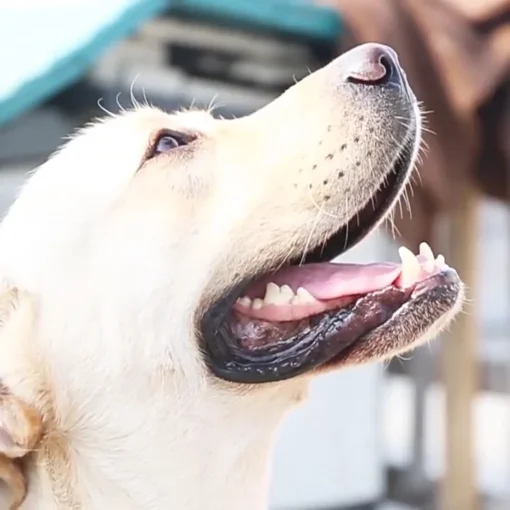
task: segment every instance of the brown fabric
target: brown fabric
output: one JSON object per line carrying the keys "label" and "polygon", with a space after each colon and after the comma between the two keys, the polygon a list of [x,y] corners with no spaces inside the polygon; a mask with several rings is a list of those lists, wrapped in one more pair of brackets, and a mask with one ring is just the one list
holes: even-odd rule
{"label": "brown fabric", "polygon": [[457,201],[460,179],[470,179],[481,192],[500,199],[510,200],[510,0],[316,0],[337,7],[346,23],[346,31],[341,42],[341,52],[359,43],[373,41],[387,44],[396,49],[409,80],[427,115],[427,128],[435,134],[425,133],[427,150],[413,189],[411,222],[409,215],[395,215],[397,227],[406,243],[414,248],[422,240],[430,241],[434,218],[440,213],[449,210]]}

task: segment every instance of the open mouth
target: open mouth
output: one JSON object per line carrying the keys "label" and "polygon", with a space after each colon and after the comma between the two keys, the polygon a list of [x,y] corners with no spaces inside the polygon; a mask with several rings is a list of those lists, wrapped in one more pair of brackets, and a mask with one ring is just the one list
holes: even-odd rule
{"label": "open mouth", "polygon": [[[415,141],[414,137],[402,150],[384,184],[366,206],[328,240],[326,244],[283,266],[237,285],[204,315],[202,325],[207,361],[213,373],[224,380],[248,383],[270,382],[291,378],[311,370],[341,365],[364,340],[379,330],[386,336],[391,334],[392,328],[398,328],[400,317],[414,306],[418,309],[425,300],[432,297],[442,303],[416,323],[416,334],[421,333],[454,306],[458,292],[458,275],[445,264],[443,256],[435,257],[428,245],[422,243],[418,257],[403,246],[399,251],[402,263],[354,264],[334,263],[330,261],[356,244],[378,225],[393,205],[405,184],[411,166]],[[413,334],[409,334],[408,344],[416,340]]]}

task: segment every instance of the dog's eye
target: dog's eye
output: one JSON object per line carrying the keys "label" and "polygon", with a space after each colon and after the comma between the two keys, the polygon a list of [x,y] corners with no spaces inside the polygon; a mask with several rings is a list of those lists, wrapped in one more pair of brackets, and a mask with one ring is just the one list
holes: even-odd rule
{"label": "dog's eye", "polygon": [[186,145],[187,141],[177,135],[166,134],[159,136],[154,146],[154,155],[167,152],[180,146]]}
{"label": "dog's eye", "polygon": [[167,153],[173,150],[186,145],[193,141],[197,137],[184,133],[172,132],[165,130],[156,136],[146,159],[150,159],[161,154]]}

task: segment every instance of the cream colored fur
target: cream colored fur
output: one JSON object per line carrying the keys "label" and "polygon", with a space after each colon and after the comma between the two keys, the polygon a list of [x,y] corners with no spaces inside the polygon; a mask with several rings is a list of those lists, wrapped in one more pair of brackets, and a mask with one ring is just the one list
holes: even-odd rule
{"label": "cream colored fur", "polygon": [[[22,510],[262,510],[266,508],[271,448],[284,414],[306,396],[307,376],[287,382],[253,387],[223,383],[209,375],[200,353],[195,320],[196,310],[226,288],[234,272],[245,273],[265,266],[273,260],[319,243],[362,206],[381,184],[383,168],[396,156],[395,136],[385,136],[384,108],[364,111],[332,86],[337,71],[333,64],[291,88],[289,92],[258,113],[235,121],[214,120],[207,112],[186,112],[171,115],[148,107],[103,120],[78,133],[64,148],[39,168],[29,180],[0,229],[0,274],[5,289],[20,289],[16,305],[0,334],[0,374],[5,385],[44,416],[44,434],[36,452],[25,463],[30,489]],[[193,149],[169,154],[141,165],[152,136],[163,127],[194,132],[200,136]],[[364,138],[356,142],[360,114],[371,115],[377,138]],[[6,505],[7,492],[0,489],[0,509]],[[353,164],[362,157],[360,169]]]}

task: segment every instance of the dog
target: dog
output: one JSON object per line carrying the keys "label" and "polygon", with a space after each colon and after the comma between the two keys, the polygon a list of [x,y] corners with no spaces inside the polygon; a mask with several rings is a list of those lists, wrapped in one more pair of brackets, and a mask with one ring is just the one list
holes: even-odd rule
{"label": "dog", "polygon": [[170,114],[146,105],[99,120],[79,131],[29,178],[0,227],[1,322],[0,345],[0,473],[8,485],[0,490],[0,506],[26,510],[95,509],[263,510],[267,507],[270,455],[278,429],[289,410],[305,400],[310,380],[320,374],[358,364],[387,359],[433,337],[451,321],[463,303],[464,289],[457,273],[423,243],[418,256],[400,247],[402,264],[334,264],[331,260],[362,240],[390,214],[410,179],[420,149],[422,122],[418,104],[393,49],[372,42],[354,48],[296,84],[271,103],[249,116],[233,120],[215,119],[209,112],[193,110]]}

